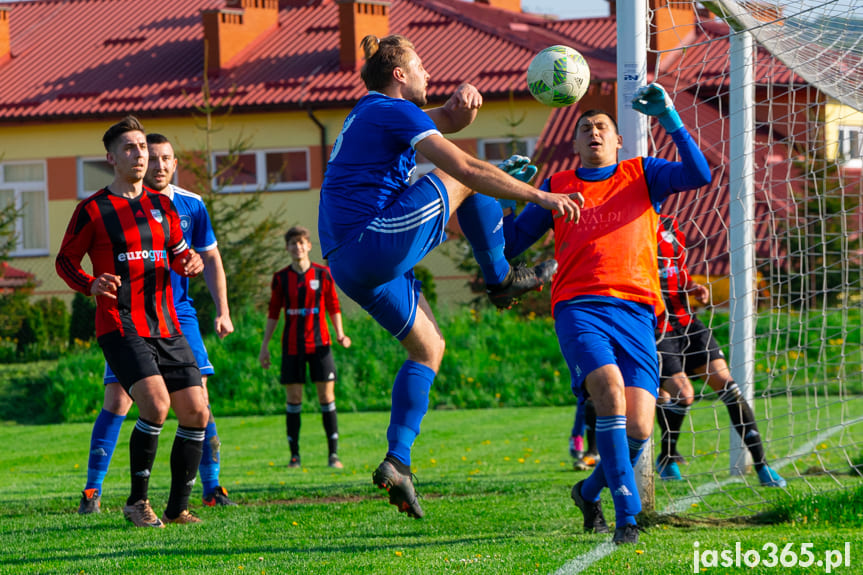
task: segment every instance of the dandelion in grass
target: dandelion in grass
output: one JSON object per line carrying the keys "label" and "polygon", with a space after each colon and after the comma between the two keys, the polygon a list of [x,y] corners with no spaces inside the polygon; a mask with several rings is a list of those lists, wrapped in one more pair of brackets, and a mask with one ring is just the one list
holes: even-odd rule
{"label": "dandelion in grass", "polygon": [[517,461],[522,464],[525,463],[525,459],[523,458],[518,458],[518,460]]}
{"label": "dandelion in grass", "polygon": [[431,465],[436,465],[437,462],[436,459],[433,458],[431,459],[430,460]]}
{"label": "dandelion in grass", "polygon": [[509,456],[505,456],[503,460],[507,462],[510,461],[510,457]]}
{"label": "dandelion in grass", "polygon": [[293,526],[298,526],[298,522],[294,521],[292,523]]}
{"label": "dandelion in grass", "polygon": [[273,461],[271,461],[267,464],[271,467],[275,467],[273,466],[275,465]]}
{"label": "dandelion in grass", "polygon": [[462,456],[461,459],[462,461],[466,461],[467,459],[467,457],[466,456]]}
{"label": "dandelion in grass", "polygon": [[396,557],[401,557],[403,556],[403,552],[401,551],[395,551],[394,553]]}

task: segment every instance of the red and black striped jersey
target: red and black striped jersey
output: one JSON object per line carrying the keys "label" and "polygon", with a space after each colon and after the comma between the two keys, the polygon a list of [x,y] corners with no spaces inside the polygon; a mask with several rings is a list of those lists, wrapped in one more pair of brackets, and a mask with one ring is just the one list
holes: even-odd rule
{"label": "red and black striped jersey", "polygon": [[689,272],[686,266],[686,250],[685,237],[680,230],[676,218],[668,215],[660,215],[659,223],[657,231],[658,253],[658,265],[660,284],[666,309],[666,313],[658,318],[657,330],[661,332],[669,332],[689,325],[692,320],[692,313],[685,288],[690,282]]}
{"label": "red and black striped jersey", "polygon": [[317,348],[331,345],[330,337],[324,310],[331,316],[341,311],[334,281],[328,267],[313,263],[305,273],[299,273],[291,265],[274,274],[272,282],[268,318],[278,320],[281,308],[285,309],[285,324],[282,339],[283,354],[292,355],[300,355],[304,353],[314,353]]}
{"label": "red and black striped jersey", "polygon": [[[56,271],[71,288],[89,296],[94,279],[104,273],[116,274],[122,281],[115,298],[97,296],[96,336],[119,330],[123,333],[136,333],[143,337],[170,337],[181,333],[173,303],[169,265],[174,264],[177,272],[182,274],[181,260],[188,251],[177,212],[168,197],[145,188],[137,198],[131,199],[114,194],[105,188],[79,203],[72,216],[56,259]],[[89,275],[80,265],[84,255],[89,255],[94,273]]]}

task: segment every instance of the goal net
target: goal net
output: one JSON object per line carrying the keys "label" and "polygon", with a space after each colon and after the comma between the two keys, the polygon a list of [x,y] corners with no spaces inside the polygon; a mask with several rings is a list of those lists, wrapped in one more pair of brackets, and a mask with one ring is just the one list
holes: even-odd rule
{"label": "goal net", "polygon": [[[861,274],[863,270],[863,216],[861,174],[863,158],[863,5],[858,1],[779,0],[696,2],[651,0],[649,12],[648,81],[658,80],[671,94],[683,120],[714,168],[712,185],[668,199],[662,212],[677,216],[688,243],[687,264],[695,279],[711,289],[712,305],[697,308],[700,319],[712,329],[731,366],[749,375],[737,384],[751,390],[752,405],[769,464],[785,478],[792,493],[822,492],[860,485],[863,463],[863,355],[861,351]],[[738,474],[733,466],[735,446],[740,445],[726,408],[714,390],[695,379],[696,400],[684,424],[678,448],[689,464],[680,466],[684,481],[655,481],[656,511],[727,517],[752,514],[781,496],[782,490],[761,487],[755,473]],[[753,40],[751,104],[755,124],[746,132],[752,143],[752,215],[740,223],[732,220],[735,147],[729,122],[735,74],[729,55],[734,34],[750,34]],[[751,231],[751,260],[744,262],[757,283],[742,295],[753,303],[745,318],[731,313],[732,302],[731,245],[735,225]],[[675,146],[662,130],[652,125],[648,154],[675,158]],[[744,341],[730,341],[735,321],[751,324],[755,334]]]}

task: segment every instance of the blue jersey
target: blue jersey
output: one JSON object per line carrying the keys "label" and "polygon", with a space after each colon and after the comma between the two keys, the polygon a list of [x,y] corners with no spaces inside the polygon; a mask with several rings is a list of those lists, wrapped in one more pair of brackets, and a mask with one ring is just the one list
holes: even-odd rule
{"label": "blue jersey", "polygon": [[[186,243],[198,252],[204,252],[217,248],[217,242],[205,204],[200,196],[177,186],[170,185],[167,195],[171,198],[176,209],[180,216],[181,226]],[[171,276],[174,304],[178,314],[190,312],[194,314],[192,307],[192,300],[189,294],[189,278],[184,277],[172,271]]]}
{"label": "blue jersey", "polygon": [[416,105],[406,100],[393,98],[377,92],[369,92],[356,105],[347,117],[331,153],[322,187],[319,208],[319,235],[323,254],[325,258],[345,242],[355,237],[396,198],[407,188],[416,166],[415,144],[431,135],[440,133],[431,118]]}

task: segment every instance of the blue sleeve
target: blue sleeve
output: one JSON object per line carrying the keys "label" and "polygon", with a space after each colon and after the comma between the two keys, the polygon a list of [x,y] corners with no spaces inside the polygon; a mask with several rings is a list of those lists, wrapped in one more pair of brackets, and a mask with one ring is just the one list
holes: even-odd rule
{"label": "blue sleeve", "polygon": [[432,120],[424,111],[414,104],[405,100],[393,102],[395,105],[390,109],[394,112],[386,118],[387,130],[388,135],[404,146],[415,147],[416,143],[431,134],[441,134]]}
{"label": "blue sleeve", "polygon": [[711,179],[710,168],[705,157],[684,127],[670,134],[676,145],[681,158],[681,162],[670,162],[661,158],[644,157],[644,168],[651,200],[658,212],[665,199],[675,193],[699,188],[710,183]]}
{"label": "blue sleeve", "polygon": [[[503,221],[503,229],[505,241],[505,247],[504,256],[508,259],[518,256],[542,237],[548,230],[553,228],[553,216],[551,211],[529,202],[517,218],[511,214],[505,217]],[[549,191],[547,178],[540,187],[543,191]]]}

